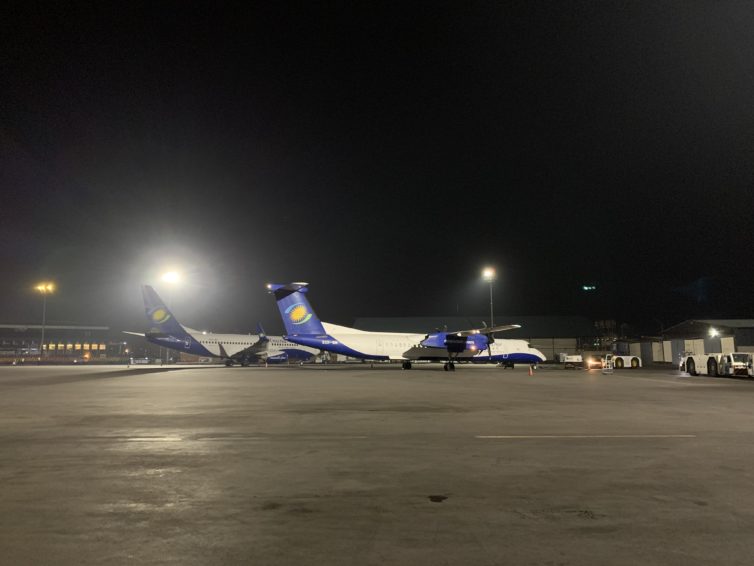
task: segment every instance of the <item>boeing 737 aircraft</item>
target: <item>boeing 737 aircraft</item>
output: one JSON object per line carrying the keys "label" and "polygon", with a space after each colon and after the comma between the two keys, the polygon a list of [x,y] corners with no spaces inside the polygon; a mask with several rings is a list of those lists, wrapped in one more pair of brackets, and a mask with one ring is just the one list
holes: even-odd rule
{"label": "boeing 737 aircraft", "polygon": [[147,319],[149,323],[149,330],[145,333],[127,332],[125,333],[144,337],[153,344],[179,351],[201,356],[223,358],[227,367],[237,363],[245,367],[252,361],[276,362],[295,361],[309,361],[319,353],[319,349],[304,346],[287,341],[279,336],[266,336],[260,327],[260,334],[215,334],[194,330],[181,325],[151,286],[143,285],[142,291]]}
{"label": "boeing 737 aircraft", "polygon": [[411,362],[417,360],[445,361],[444,369],[453,371],[455,361],[467,361],[479,363],[498,363],[511,364],[518,363],[535,364],[545,360],[545,356],[523,340],[502,339],[495,340],[492,333],[521,327],[517,324],[454,332],[438,332],[430,334],[414,334],[369,332],[322,322],[316,316],[305,295],[308,290],[308,283],[291,283],[287,284],[268,284],[268,290],[275,296],[286,330],[285,340],[306,346],[358,358],[376,360],[401,360],[405,369],[411,369]]}

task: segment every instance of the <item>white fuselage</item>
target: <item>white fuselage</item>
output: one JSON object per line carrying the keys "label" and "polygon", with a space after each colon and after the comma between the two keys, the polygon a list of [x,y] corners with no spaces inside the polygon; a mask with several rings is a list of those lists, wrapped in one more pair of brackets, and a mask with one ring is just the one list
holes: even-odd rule
{"label": "white fuselage", "polygon": [[[259,343],[261,337],[256,334],[222,334],[208,333],[186,328],[187,333],[212,356],[223,357],[222,348],[228,356],[232,357]],[[279,336],[267,336],[266,349],[265,353],[267,357],[271,358],[293,350],[305,351],[313,356],[318,354],[319,350],[290,342]]]}
{"label": "white fuselage", "polygon": [[[439,358],[446,357],[445,353],[438,352],[436,348],[421,348],[420,343],[426,338],[426,334],[369,332],[323,322],[322,324],[329,337],[339,344],[324,344],[323,349],[339,350],[338,345],[344,346],[367,357],[380,358],[387,358],[393,360],[406,360],[428,358],[432,357]],[[509,358],[520,357],[520,361],[534,363],[545,360],[545,356],[539,351],[533,348],[524,340],[506,339],[498,339],[490,345],[490,350],[468,351],[461,353],[458,358],[472,361],[476,359],[480,361],[486,360],[491,356],[496,361],[503,361]]]}

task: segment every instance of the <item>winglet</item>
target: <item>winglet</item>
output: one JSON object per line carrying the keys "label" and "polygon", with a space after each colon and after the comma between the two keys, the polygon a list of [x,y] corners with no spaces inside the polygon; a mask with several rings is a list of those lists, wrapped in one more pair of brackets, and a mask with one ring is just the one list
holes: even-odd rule
{"label": "winglet", "polygon": [[225,348],[222,343],[218,341],[218,343],[220,354],[223,359],[229,359],[231,358],[228,354]]}

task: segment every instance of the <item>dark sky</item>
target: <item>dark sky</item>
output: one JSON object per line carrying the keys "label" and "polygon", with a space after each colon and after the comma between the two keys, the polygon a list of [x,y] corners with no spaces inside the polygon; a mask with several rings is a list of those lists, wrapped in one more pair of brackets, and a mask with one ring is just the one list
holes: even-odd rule
{"label": "dark sky", "polygon": [[[516,314],[583,314],[654,326],[694,316],[753,316],[754,261],[754,5],[743,2],[528,2],[388,3],[239,7],[187,2],[75,8],[23,2],[1,8],[0,173],[0,322],[37,320],[41,301],[29,288],[40,278],[54,278],[60,290],[49,302],[50,320],[142,328],[139,283],[158,283],[159,272],[175,265],[187,278],[170,296],[179,320],[196,327],[247,332],[260,320],[279,332],[275,303],[262,289],[267,281],[309,280],[313,304],[323,319],[348,324],[357,316],[485,314],[489,295],[478,274],[485,263],[497,266],[496,311],[514,321]],[[580,293],[581,283],[597,283],[596,295]]]}

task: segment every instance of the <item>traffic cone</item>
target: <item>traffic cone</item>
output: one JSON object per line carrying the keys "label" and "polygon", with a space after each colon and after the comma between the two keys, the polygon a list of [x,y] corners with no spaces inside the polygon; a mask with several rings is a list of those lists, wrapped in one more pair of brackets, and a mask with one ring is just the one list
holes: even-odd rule
{"label": "traffic cone", "polygon": [[533,372],[533,368],[530,364],[529,368],[528,373],[529,376],[533,376],[534,375]]}

